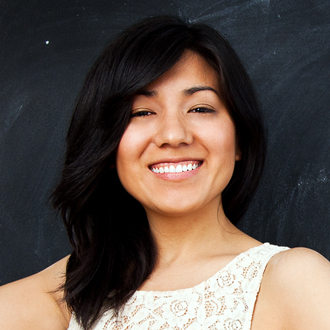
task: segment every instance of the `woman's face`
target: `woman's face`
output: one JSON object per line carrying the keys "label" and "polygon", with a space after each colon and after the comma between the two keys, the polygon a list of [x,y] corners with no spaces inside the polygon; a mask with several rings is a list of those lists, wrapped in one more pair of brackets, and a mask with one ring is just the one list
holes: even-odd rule
{"label": "woman's face", "polygon": [[233,121],[220,97],[219,78],[211,66],[200,56],[187,50],[181,60],[174,66],[159,78],[146,87],[142,93],[134,98],[132,108],[132,118],[119,144],[116,162],[117,169],[120,180],[126,190],[143,205],[148,215],[152,212],[170,215],[182,215],[192,212],[200,211],[211,205],[218,207],[221,200],[221,194],[231,179],[236,161],[240,159],[240,152],[237,147],[235,129]]}

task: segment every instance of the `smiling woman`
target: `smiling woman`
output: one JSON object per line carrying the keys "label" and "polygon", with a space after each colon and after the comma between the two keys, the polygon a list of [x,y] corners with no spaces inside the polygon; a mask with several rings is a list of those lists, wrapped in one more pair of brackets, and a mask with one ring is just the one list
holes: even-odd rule
{"label": "smiling woman", "polygon": [[229,112],[220,98],[219,75],[201,56],[191,51],[186,51],[176,64],[159,78],[147,86],[143,92],[133,98],[132,109],[132,118],[119,144],[117,153],[116,166],[119,178],[126,191],[139,201],[147,212],[148,220],[152,222],[151,212],[160,212],[168,214],[180,214],[193,213],[195,217],[206,212],[205,208],[210,207],[218,208],[221,203],[221,193],[228,184],[233,174],[236,160],[240,160],[240,152],[236,142],[235,126]]}
{"label": "smiling woman", "polygon": [[252,85],[238,57],[225,39],[208,25],[188,25],[179,19],[171,17],[157,17],[140,22],[123,33],[105,49],[90,70],[78,98],[68,135],[66,160],[61,180],[53,196],[54,206],[61,212],[73,249],[72,254],[41,273],[3,287],[0,291],[0,327],[6,329],[103,329],[241,329],[290,329],[330,329],[330,265],[323,257],[307,249],[290,249],[259,242],[238,230],[234,225],[244,214],[256,189],[263,169],[265,154],[265,141],[262,120]]}

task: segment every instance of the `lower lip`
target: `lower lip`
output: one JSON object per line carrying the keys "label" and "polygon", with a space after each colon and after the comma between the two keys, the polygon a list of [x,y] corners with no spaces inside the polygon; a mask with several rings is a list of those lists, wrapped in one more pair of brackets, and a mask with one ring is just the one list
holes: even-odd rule
{"label": "lower lip", "polygon": [[202,165],[202,164],[193,170],[180,172],[176,173],[158,173],[151,171],[151,172],[159,178],[166,180],[176,181],[186,179],[191,177],[197,174]]}

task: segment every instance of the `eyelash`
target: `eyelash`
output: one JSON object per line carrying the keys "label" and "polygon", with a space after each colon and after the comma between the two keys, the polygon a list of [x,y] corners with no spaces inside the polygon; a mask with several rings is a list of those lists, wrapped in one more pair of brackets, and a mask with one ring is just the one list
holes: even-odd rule
{"label": "eyelash", "polygon": [[[202,107],[197,107],[189,110],[188,113],[211,113],[216,112],[212,109],[207,107],[204,107],[200,106]],[[131,117],[143,117],[148,116],[154,114],[152,111],[145,110],[141,110],[131,114]]]}
{"label": "eyelash", "polygon": [[141,110],[143,111],[139,111],[131,114],[131,117],[141,117],[148,116],[153,114],[153,112],[146,110]]}
{"label": "eyelash", "polygon": [[200,106],[202,107],[197,107],[190,110],[189,111],[189,112],[200,113],[209,113],[216,112],[212,109],[207,107],[204,107]]}

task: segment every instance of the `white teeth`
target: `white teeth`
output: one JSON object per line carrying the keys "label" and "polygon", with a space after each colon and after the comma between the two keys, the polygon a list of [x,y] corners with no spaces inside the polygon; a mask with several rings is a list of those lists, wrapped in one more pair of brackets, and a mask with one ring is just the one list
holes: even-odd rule
{"label": "white teeth", "polygon": [[183,166],[179,165],[176,167],[176,171],[177,173],[182,172],[182,167]]}
{"label": "white teeth", "polygon": [[194,170],[200,166],[199,164],[191,164],[191,163],[187,165],[186,164],[182,165],[181,164],[176,166],[176,167],[173,165],[162,167],[152,167],[152,171],[156,173],[179,173]]}

